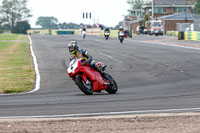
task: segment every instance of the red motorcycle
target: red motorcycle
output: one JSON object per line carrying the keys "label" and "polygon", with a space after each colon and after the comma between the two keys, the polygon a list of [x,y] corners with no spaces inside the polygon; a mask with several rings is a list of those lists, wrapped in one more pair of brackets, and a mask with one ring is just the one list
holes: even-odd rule
{"label": "red motorcycle", "polygon": [[77,85],[81,91],[87,95],[92,95],[94,91],[95,92],[99,92],[102,90],[106,90],[109,94],[113,94],[117,92],[118,88],[118,86],[115,80],[108,74],[104,72],[106,66],[101,68],[101,73],[95,70],[88,65],[87,64],[83,66],[81,62],[82,59],[75,59],[71,61],[67,70],[67,72],[68,74]]}

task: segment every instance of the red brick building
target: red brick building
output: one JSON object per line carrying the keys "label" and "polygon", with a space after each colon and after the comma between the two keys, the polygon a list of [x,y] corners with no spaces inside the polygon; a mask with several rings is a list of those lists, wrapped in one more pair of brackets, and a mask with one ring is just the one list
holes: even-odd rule
{"label": "red brick building", "polygon": [[173,30],[176,31],[177,29],[177,23],[190,23],[190,24],[194,23],[194,14],[193,14],[189,12],[180,12],[182,13],[178,13],[170,15],[159,17],[158,18],[158,19],[163,21],[164,25],[164,29],[165,33],[167,31]]}
{"label": "red brick building", "polygon": [[[192,13],[195,6],[195,0],[153,0],[151,1],[149,2],[148,2],[142,6],[144,14],[146,14],[150,17],[148,17],[149,20],[156,19],[163,20],[164,24],[164,31],[171,30],[176,30],[176,23],[193,23],[192,17],[191,15],[186,17],[185,18],[185,14],[190,14]],[[130,30],[133,30],[134,33],[136,33],[136,27],[139,25],[143,25],[143,19],[140,19],[130,22]],[[153,14],[152,13],[152,2],[153,1],[153,13]],[[152,19],[152,15],[153,15],[153,17]],[[170,16],[171,15],[173,16]]]}
{"label": "red brick building", "polygon": [[[195,6],[195,0],[156,0],[152,0],[151,2],[148,2],[142,6],[142,7],[144,11],[144,13],[149,15],[149,17],[150,19],[152,15],[152,4],[153,5],[154,9],[153,7],[153,17],[156,18],[162,16],[168,15],[176,13],[185,12],[185,11],[188,12],[192,13]],[[153,4],[152,3],[152,1],[153,1]]]}

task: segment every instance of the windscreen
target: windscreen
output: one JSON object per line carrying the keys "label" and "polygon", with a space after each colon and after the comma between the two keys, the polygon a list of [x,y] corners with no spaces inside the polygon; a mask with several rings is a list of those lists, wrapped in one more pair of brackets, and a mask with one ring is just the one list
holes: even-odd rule
{"label": "windscreen", "polygon": [[152,23],[152,27],[162,27],[163,26],[163,22],[152,22],[151,25]]}

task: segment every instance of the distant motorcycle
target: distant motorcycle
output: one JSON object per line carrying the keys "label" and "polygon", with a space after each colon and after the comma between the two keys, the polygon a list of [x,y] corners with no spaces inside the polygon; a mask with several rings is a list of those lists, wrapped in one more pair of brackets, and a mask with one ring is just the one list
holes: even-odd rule
{"label": "distant motorcycle", "polygon": [[99,91],[103,90],[107,91],[109,94],[113,94],[117,92],[118,88],[118,86],[115,80],[108,74],[104,72],[106,66],[102,68],[101,72],[102,74],[93,69],[87,64],[83,66],[81,62],[83,60],[81,59],[75,59],[71,61],[67,70],[68,75],[69,75],[79,88],[81,91],[87,95],[92,95],[94,91],[95,92],[101,92]]}
{"label": "distant motorcycle", "polygon": [[109,36],[110,36],[110,32],[109,31],[105,31],[104,35],[106,40],[108,40]]}
{"label": "distant motorcycle", "polygon": [[124,43],[123,42],[125,36],[125,33],[122,31],[121,30],[118,34],[118,37],[120,41],[120,43]]}
{"label": "distant motorcycle", "polygon": [[87,31],[86,33],[86,31],[82,31],[82,38],[85,39]]}

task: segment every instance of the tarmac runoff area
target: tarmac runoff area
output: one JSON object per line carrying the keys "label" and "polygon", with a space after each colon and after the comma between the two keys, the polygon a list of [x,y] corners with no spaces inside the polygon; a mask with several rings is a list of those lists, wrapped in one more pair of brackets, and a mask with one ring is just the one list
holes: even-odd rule
{"label": "tarmac runoff area", "polygon": [[132,133],[130,132],[139,133],[200,133],[200,113],[159,113],[157,114],[147,114],[125,115],[99,116],[87,117],[71,117],[63,118],[65,117],[59,118],[34,118],[4,119],[0,119],[0,125],[1,133],[58,133],[69,132],[84,133],[88,132],[95,133],[93,132],[102,133]]}
{"label": "tarmac runoff area", "polygon": [[170,46],[179,47],[185,48],[192,49],[200,50],[200,41],[186,40],[177,40],[177,37],[173,37],[169,36],[171,37],[167,36],[163,36],[165,37],[161,37],[160,39],[150,40],[152,39],[148,40],[143,40],[145,41],[138,40],[136,41],[147,43],[157,44],[162,45],[166,45]]}

